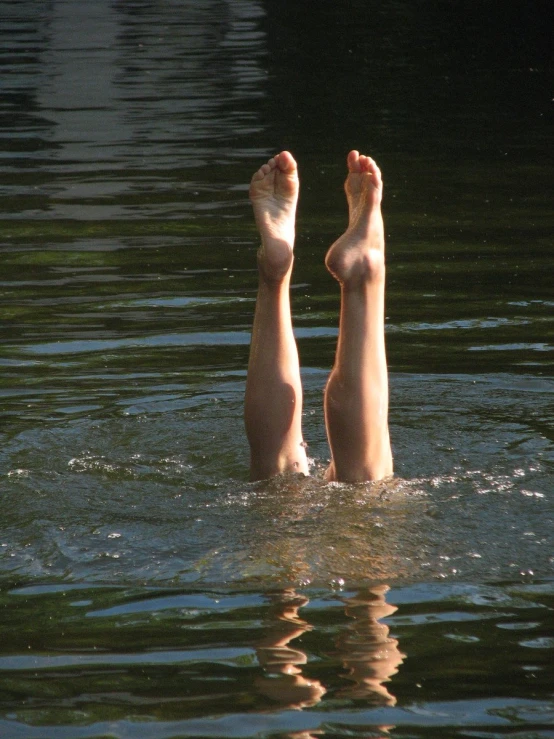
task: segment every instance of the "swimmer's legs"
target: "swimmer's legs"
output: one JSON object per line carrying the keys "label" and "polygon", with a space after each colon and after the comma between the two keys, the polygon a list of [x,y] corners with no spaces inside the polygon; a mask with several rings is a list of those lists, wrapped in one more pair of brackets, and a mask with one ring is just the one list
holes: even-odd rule
{"label": "swimmer's legs", "polygon": [[296,162],[290,153],[282,152],[260,168],[253,176],[250,187],[250,197],[261,238],[261,246],[258,253],[259,285],[252,333],[245,399],[245,425],[251,453],[250,472],[252,480],[265,479],[276,474],[292,471],[308,474],[307,459],[301,431],[302,393],[297,349],[292,327],[289,292],[295,232],[295,216],[299,185]]}
{"label": "swimmer's legs", "polygon": [[384,335],[384,303],[385,281],[384,231],[380,205],[382,193],[381,175],[375,161],[352,150],[348,156],[348,174],[345,187],[349,209],[349,224],[347,230],[330,248],[326,258],[326,267],[341,285],[341,304],[339,334],[335,362],[325,390],[325,415],[327,432],[332,454],[332,462],[326,474],[327,479],[348,482],[379,480],[392,474],[393,468],[388,426],[388,379]]}

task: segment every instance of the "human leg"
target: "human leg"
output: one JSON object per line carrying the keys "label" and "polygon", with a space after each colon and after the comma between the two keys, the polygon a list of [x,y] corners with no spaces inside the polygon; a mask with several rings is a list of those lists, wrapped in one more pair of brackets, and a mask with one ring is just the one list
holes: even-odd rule
{"label": "human leg", "polygon": [[289,291],[292,268],[295,231],[295,216],[299,185],[296,162],[289,152],[282,152],[261,167],[253,176],[250,187],[250,197],[261,238],[261,246],[258,253],[259,285],[252,334],[245,398],[245,425],[251,453],[250,472],[253,481],[289,471],[308,473],[307,459],[301,431],[302,394],[297,347],[292,328]]}
{"label": "human leg", "polygon": [[339,333],[335,361],[325,391],[325,419],[333,460],[327,472],[327,479],[348,482],[359,482],[382,479],[392,474],[393,467],[388,427],[388,379],[384,335],[384,303],[385,281],[384,232],[381,210],[382,183],[379,169],[371,158],[352,151],[348,156],[348,174],[345,187],[349,209],[349,224],[345,233],[332,245],[327,254],[325,265],[341,286],[341,303]]}

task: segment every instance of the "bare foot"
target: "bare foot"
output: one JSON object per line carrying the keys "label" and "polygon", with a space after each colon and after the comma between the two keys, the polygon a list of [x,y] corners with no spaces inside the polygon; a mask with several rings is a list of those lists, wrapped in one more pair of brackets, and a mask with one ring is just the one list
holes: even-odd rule
{"label": "bare foot", "polygon": [[295,216],[299,187],[296,161],[288,151],[283,151],[264,164],[252,177],[249,193],[262,243],[258,255],[260,273],[267,281],[278,281],[283,279],[292,267],[295,232]]}
{"label": "bare foot", "polygon": [[349,153],[347,160],[349,173],[345,183],[345,188],[349,209],[349,224],[347,230],[330,248],[326,257],[326,266],[333,276],[345,287],[356,287],[365,282],[384,279],[384,231],[380,205],[382,196],[382,186],[381,173],[374,160],[354,150]]}

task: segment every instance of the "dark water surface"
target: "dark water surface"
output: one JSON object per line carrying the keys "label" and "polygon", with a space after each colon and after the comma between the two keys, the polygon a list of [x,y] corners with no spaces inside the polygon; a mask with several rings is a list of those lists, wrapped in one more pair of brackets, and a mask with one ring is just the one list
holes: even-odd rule
{"label": "dark water surface", "polygon": [[[15,739],[226,737],[461,737],[534,739],[554,736],[554,575],[552,483],[554,479],[552,171],[547,162],[551,102],[550,7],[546,2],[422,2],[279,3],[275,0],[136,1],[3,1],[0,28],[1,275],[0,492],[0,736]],[[397,477],[393,483],[355,486],[323,483],[322,472],[328,459],[321,400],[337,336],[338,290],[323,268],[324,251],[345,226],[344,156],[353,147],[374,155],[384,171],[388,254],[387,341],[391,380],[391,425]],[[242,400],[256,285],[256,241],[246,194],[251,171],[280,148],[290,148],[300,162],[302,180],[293,304],[305,389],[305,430],[314,476],[247,483],[247,447],[242,428]]]}

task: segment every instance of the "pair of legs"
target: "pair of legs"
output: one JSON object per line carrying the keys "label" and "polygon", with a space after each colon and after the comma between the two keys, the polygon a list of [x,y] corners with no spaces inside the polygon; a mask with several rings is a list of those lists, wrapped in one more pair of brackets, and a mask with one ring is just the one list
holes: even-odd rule
{"label": "pair of legs", "polygon": [[[352,150],[347,158],[348,172],[345,187],[349,210],[348,230],[329,248],[325,265],[340,284],[341,298],[339,333],[335,362],[325,389],[325,420],[332,458],[326,477],[329,481],[360,482],[382,479],[392,474],[392,459],[388,427],[388,381],[384,335],[384,301],[385,281],[384,232],[381,211],[382,182],[379,169],[371,158]],[[301,427],[302,393],[297,347],[293,334],[289,293],[295,233],[295,217],[299,186],[296,162],[289,152],[284,151],[264,164],[253,176],[250,187],[250,197],[261,239],[258,255],[259,285],[252,335],[245,399],[245,424],[251,452],[251,479],[258,480],[291,471],[308,474],[308,465]]]}

